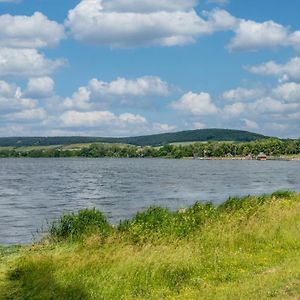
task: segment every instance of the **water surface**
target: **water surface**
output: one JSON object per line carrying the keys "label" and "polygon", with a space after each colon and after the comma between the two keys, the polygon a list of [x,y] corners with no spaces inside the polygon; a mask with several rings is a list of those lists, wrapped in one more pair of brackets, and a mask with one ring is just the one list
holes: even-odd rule
{"label": "water surface", "polygon": [[46,220],[51,221],[66,212],[95,207],[103,211],[112,223],[117,223],[120,219],[129,218],[135,213],[152,205],[159,205],[173,209],[188,206],[199,200],[210,200],[217,204],[221,203],[229,196],[268,193],[281,189],[288,189],[300,191],[300,162],[294,161],[221,161],[150,159],[102,159],[68,158],[52,159],[0,159],[0,244],[26,243],[30,242],[37,229],[46,225]]}

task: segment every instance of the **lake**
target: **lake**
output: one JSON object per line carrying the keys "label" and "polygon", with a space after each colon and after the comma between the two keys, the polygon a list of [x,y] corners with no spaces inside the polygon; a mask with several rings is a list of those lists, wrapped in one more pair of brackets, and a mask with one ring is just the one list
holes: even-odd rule
{"label": "lake", "polygon": [[141,159],[102,159],[68,158],[52,159],[0,159],[0,244],[30,243],[36,234],[36,230],[47,227],[47,223],[67,212],[74,211],[84,208],[97,208],[104,212],[112,223],[118,223],[119,219],[129,218],[137,212],[145,209],[152,205],[159,205],[173,210],[191,205],[196,201],[212,201],[217,205],[230,196],[239,195],[270,193],[276,190],[285,189],[300,191],[300,161],[252,161],[214,160],[210,161],[202,160]]}

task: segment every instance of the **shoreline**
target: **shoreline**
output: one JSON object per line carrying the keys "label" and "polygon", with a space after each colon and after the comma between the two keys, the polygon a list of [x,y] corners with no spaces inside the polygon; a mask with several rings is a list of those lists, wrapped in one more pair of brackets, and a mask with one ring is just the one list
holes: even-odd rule
{"label": "shoreline", "polygon": [[232,197],[218,207],[207,204],[197,203],[190,207],[173,212],[159,207],[152,207],[114,228],[108,225],[104,215],[94,210],[85,210],[75,214],[66,215],[49,228],[49,236],[39,243],[23,246],[0,247],[0,298],[13,300],[22,299],[113,299],[156,299],[268,299],[272,294],[274,299],[299,299],[300,242],[299,235],[300,195],[295,193],[279,191],[271,195],[251,196],[240,198]]}
{"label": "shoreline", "polygon": [[283,157],[271,156],[269,157],[265,160],[261,160],[254,158],[250,159],[247,157],[243,157],[239,156],[235,157],[200,157],[196,158],[192,157],[183,157],[179,158],[163,156],[161,157],[124,157],[104,156],[94,157],[74,156],[70,156],[50,157],[41,157],[43,156],[37,157],[24,156],[12,157],[0,157],[0,161],[2,159],[63,159],[67,158],[71,159],[75,159],[79,158],[84,159],[163,159],[186,160],[203,160],[208,161],[215,160],[238,161],[300,161],[300,156],[296,156],[291,155],[290,157],[288,156]]}
{"label": "shoreline", "polygon": [[[206,200],[197,201],[193,204],[187,207],[180,208],[173,211],[166,207],[156,206],[151,206],[141,211],[137,211],[134,216],[130,219],[124,219],[119,221],[119,224],[130,222],[137,216],[144,213],[153,208],[164,209],[172,214],[177,213],[183,213],[187,211],[193,207],[199,205],[204,207],[207,205],[211,206],[213,209],[217,210],[233,200],[237,202],[241,201],[242,202],[249,199],[261,199],[264,201],[265,198],[275,199],[276,198],[281,198],[288,197],[286,198],[296,197],[300,197],[300,191],[278,190],[271,194],[267,194],[240,196],[230,196],[222,202],[218,204],[215,204],[210,201]],[[49,227],[48,230],[44,230],[39,240],[33,241],[29,243],[5,244],[0,244],[0,250],[4,248],[18,248],[27,247],[33,244],[43,243],[43,239],[45,238],[45,234],[49,234]],[[47,225],[51,225],[50,227],[56,223],[61,221],[65,216],[72,216],[76,215],[79,211],[95,211],[100,212],[98,209],[95,208],[91,209],[83,209],[76,211],[63,214],[60,218],[56,219]],[[118,224],[110,223],[107,221],[108,226],[109,226],[113,229],[118,228]]]}

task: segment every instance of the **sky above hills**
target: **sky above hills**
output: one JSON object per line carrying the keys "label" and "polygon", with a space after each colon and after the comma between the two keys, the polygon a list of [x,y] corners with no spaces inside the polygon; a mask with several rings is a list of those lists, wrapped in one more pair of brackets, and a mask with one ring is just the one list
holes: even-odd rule
{"label": "sky above hills", "polygon": [[129,0],[0,0],[0,136],[47,136],[68,135],[125,136],[204,128],[229,128],[247,130],[280,137],[300,137],[300,2],[292,0]]}

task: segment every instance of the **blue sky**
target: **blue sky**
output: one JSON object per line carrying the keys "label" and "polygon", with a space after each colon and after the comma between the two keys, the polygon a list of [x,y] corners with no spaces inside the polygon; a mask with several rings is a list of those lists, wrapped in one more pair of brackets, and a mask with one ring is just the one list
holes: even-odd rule
{"label": "blue sky", "polygon": [[247,130],[282,137],[300,137],[300,27],[299,21],[300,1],[285,0],[198,0],[70,0],[66,1],[56,0],[0,0],[0,136],[46,136],[69,135],[118,136],[137,135],[200,128],[231,128]]}

